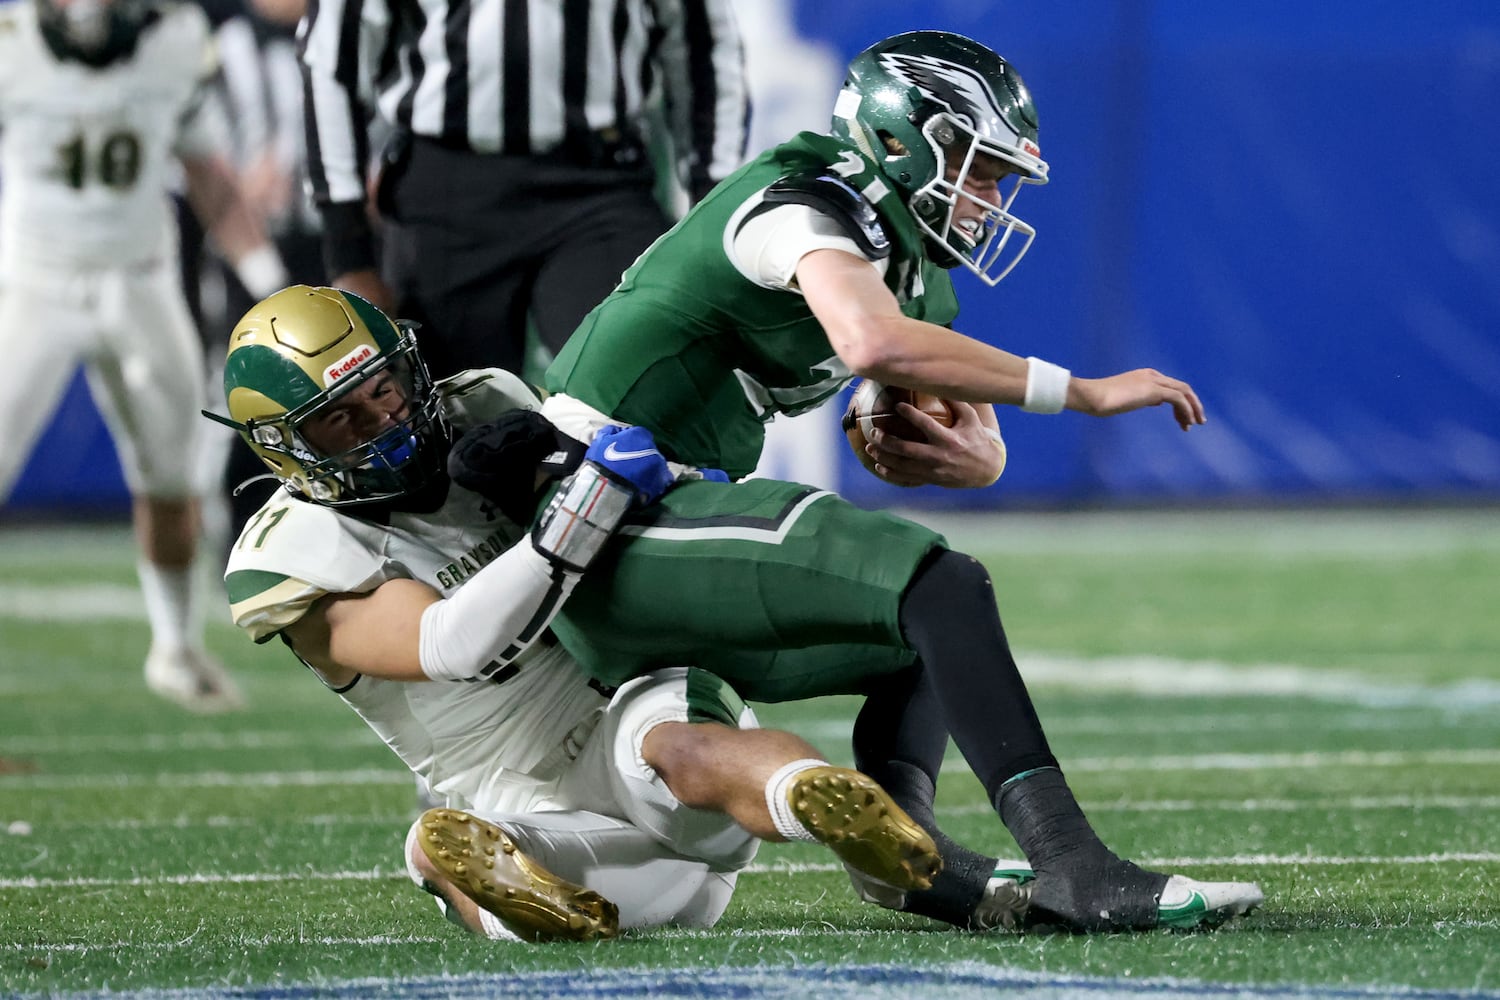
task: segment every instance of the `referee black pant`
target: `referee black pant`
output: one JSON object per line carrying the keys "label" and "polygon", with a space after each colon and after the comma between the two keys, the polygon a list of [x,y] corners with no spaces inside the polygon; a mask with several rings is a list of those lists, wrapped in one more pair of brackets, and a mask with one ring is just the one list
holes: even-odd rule
{"label": "referee black pant", "polygon": [[468,368],[491,366],[521,373],[526,360],[527,321],[531,321],[543,346],[554,356],[584,317],[617,285],[622,273],[670,224],[656,197],[654,174],[642,156],[638,167],[582,166],[552,157],[515,157],[456,150],[416,137],[388,168],[380,196],[388,224],[384,234],[383,275],[396,297],[398,315],[424,324],[417,338],[434,376],[440,378]]}

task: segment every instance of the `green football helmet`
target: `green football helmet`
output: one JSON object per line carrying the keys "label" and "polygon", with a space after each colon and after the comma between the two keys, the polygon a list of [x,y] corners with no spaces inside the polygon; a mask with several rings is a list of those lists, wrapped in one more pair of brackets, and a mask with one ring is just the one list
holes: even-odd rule
{"label": "green football helmet", "polygon": [[[865,50],[851,62],[832,119],[832,133],[851,142],[876,163],[902,196],[927,242],[929,255],[940,267],[964,266],[992,286],[1005,277],[1030,247],[1036,231],[1009,211],[1022,184],[1046,184],[1048,171],[1037,141],[1037,115],[1031,96],[1016,71],[1000,55],[961,35],[937,31],[916,31],[892,36]],[[978,198],[964,186],[979,156],[994,157],[1014,171],[1000,182],[1009,185],[1008,193],[997,190],[994,201]],[[986,210],[977,232],[953,225],[955,208],[965,199],[981,205]],[[950,164],[958,170],[955,178],[947,177]]]}
{"label": "green football helmet", "polygon": [[[299,285],[280,290],[251,308],[232,331],[224,372],[224,386],[230,418],[229,423],[286,487],[321,505],[337,506],[395,499],[411,495],[443,475],[452,435],[441,410],[440,397],[417,350],[413,324],[394,321],[362,297],[337,289]],[[385,378],[366,392],[401,393],[385,427],[375,437],[335,454],[320,454],[309,441],[303,428],[376,378]]]}

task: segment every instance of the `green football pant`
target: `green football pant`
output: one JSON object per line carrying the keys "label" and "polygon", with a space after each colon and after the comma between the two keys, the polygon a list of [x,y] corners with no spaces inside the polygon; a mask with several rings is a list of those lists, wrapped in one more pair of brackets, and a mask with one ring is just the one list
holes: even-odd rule
{"label": "green football pant", "polygon": [[745,699],[781,702],[829,694],[863,694],[871,678],[907,668],[916,660],[902,638],[898,618],[903,593],[928,553],[945,544],[941,535],[885,513],[865,511],[826,491],[771,479],[734,484],[691,482],[675,488],[620,529],[620,535],[584,577],[551,627],[590,675],[612,686],[657,667],[695,665],[726,679]]}

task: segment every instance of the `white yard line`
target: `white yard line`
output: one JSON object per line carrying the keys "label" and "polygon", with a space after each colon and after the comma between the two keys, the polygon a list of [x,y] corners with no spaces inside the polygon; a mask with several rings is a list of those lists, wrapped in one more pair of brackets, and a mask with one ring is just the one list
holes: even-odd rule
{"label": "white yard line", "polygon": [[[1251,696],[1307,698],[1377,708],[1430,708],[1464,713],[1485,712],[1500,706],[1500,681],[1482,676],[1442,685],[1399,684],[1351,670],[1314,669],[1289,663],[1232,663],[1150,656],[1085,657],[1021,651],[1018,658],[1028,682],[1034,687],[1184,697],[1218,697]],[[22,586],[0,585],[0,619],[60,622],[144,620],[144,608],[137,589],[118,585]],[[0,694],[18,696],[46,690],[47,679],[19,674],[0,679]],[[226,622],[216,622],[217,627],[232,628]]]}
{"label": "white yard line", "polygon": [[981,556],[999,552],[1026,554],[1115,555],[1149,554],[1153,556],[1223,554],[1258,560],[1293,560],[1347,556],[1364,560],[1419,558],[1450,553],[1500,550],[1500,524],[1492,509],[1406,510],[1159,511],[1048,513],[984,513],[899,509],[891,511],[942,532],[954,548]]}
{"label": "white yard line", "polygon": [[12,788],[37,790],[155,788],[325,786],[370,785],[413,785],[410,772],[393,769],[356,769],[349,770],[236,773],[217,771],[169,774],[154,774],[0,775],[0,792]]}
{"label": "white yard line", "polygon": [[[365,882],[405,880],[407,874],[394,868],[325,872],[302,870],[287,872],[209,873],[111,878],[96,877],[55,878],[0,878],[0,889],[84,889],[124,887],[269,884],[309,881],[325,882],[336,881]],[[1175,867],[1244,866],[1269,867],[1380,865],[1404,867],[1450,864],[1483,864],[1500,863],[1500,852],[1439,852],[1423,855],[1403,855],[1397,856],[1363,855],[1358,856],[1255,854],[1197,857],[1141,857],[1133,860],[1148,867]],[[743,875],[832,873],[845,871],[841,863],[834,862],[753,864],[742,871]]]}
{"label": "white yard line", "polygon": [[[1420,766],[1467,766],[1500,764],[1500,748],[1478,749],[1440,749],[1421,751],[1355,751],[1256,753],[1210,753],[1171,755],[1070,758],[1066,763],[1067,771],[1120,772],[1297,769],[1341,767],[1366,768],[1396,768]],[[962,762],[944,765],[944,770],[968,770]]]}
{"label": "white yard line", "polygon": [[[1075,758],[1067,762],[1068,771],[1112,772],[1297,769],[1337,767],[1382,768],[1500,765],[1500,748],[1415,750],[1411,751],[1353,751],[1282,753],[1233,753]],[[32,790],[222,787],[270,787],[293,786],[402,785],[411,783],[411,774],[400,770],[368,768],[351,770],[258,772],[240,773],[222,771],[152,774],[0,775],[0,793],[11,789]],[[967,773],[968,767],[960,760],[945,764],[944,772]]]}
{"label": "white yard line", "polygon": [[[97,754],[112,754],[166,752],[183,750],[206,751],[227,751],[372,746],[381,746],[378,738],[368,729],[356,723],[347,729],[320,727],[315,731],[240,730],[122,734],[71,734],[43,737],[32,736],[0,737],[0,755]],[[348,721],[356,722],[351,714]]]}
{"label": "white yard line", "polygon": [[[1144,714],[1089,715],[1055,714],[1044,720],[1049,734],[1067,733],[1105,738],[1118,735],[1303,732],[1315,722],[1318,732],[1431,729],[1431,716],[1395,715],[1356,709],[1334,712],[1311,706],[1300,712],[1240,713],[1201,712],[1183,716],[1162,718]],[[0,736],[0,756],[42,756],[54,754],[120,754],[167,752],[179,750],[222,751],[378,746],[378,738],[349,717],[349,729],[285,730],[221,730],[118,734],[80,734]],[[851,718],[799,720],[792,725],[799,734],[814,741],[847,741],[851,730]]]}
{"label": "white yard line", "polygon": [[26,586],[0,585],[0,617],[38,622],[125,621],[145,621],[144,601],[137,587],[114,584],[41,585]]}
{"label": "white yard line", "polygon": [[[1261,812],[1406,811],[1429,809],[1500,810],[1500,795],[1478,795],[1400,796],[1297,799],[1161,799],[1116,801],[1084,799],[1082,803],[1087,813]],[[107,818],[90,821],[90,828],[120,830],[172,830],[258,828],[265,826],[265,817],[220,815],[198,816],[180,815],[156,818]],[[410,823],[411,816],[405,812],[378,815],[334,813],[280,818],[277,824],[317,827],[370,826],[398,826]],[[993,811],[989,805],[938,806],[939,817],[987,815]],[[4,837],[6,818],[0,815],[0,837]]]}
{"label": "white yard line", "polygon": [[[1403,796],[1304,799],[1275,799],[1269,798],[1202,800],[1131,800],[1127,801],[1083,800],[1082,804],[1088,814],[1108,812],[1153,813],[1206,811],[1211,812],[1309,812],[1444,809],[1488,810],[1500,809],[1500,795]],[[994,810],[987,803],[946,808],[938,807],[939,816],[990,815]]]}
{"label": "white yard line", "polygon": [[1241,696],[1306,698],[1377,708],[1432,708],[1455,712],[1486,712],[1500,705],[1500,681],[1482,676],[1442,685],[1397,684],[1354,671],[1319,669],[1280,663],[1247,664],[1141,656],[1092,658],[1024,653],[1018,656],[1028,685],[1087,691],[1121,691],[1133,694],[1178,697],[1230,697]]}

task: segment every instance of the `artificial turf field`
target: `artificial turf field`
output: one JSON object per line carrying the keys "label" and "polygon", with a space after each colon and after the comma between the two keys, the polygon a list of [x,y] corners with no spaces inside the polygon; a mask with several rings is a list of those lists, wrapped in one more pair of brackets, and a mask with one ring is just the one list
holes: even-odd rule
{"label": "artificial turf field", "polygon": [[[449,926],[399,872],[399,847],[414,806],[411,784],[391,753],[277,644],[258,648],[223,624],[209,634],[253,701],[249,711],[222,717],[193,717],[147,694],[139,674],[147,640],[125,527],[0,526],[0,997],[135,992],[179,996],[852,997],[1069,996],[1500,996],[1500,515],[1475,510],[948,517],[938,525],[990,566],[1008,630],[1058,754],[1095,826],[1119,852],[1190,876],[1260,880],[1268,899],[1262,910],[1215,933],[1092,936],[972,936],[857,902],[828,854],[816,846],[765,845],[717,929],[645,931],[600,944],[495,945]],[[939,819],[958,838],[1004,853],[1015,849],[956,753],[939,793]],[[846,764],[852,699],[763,708],[762,722],[794,729]]]}

